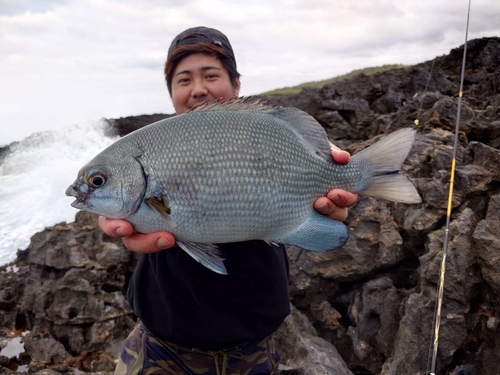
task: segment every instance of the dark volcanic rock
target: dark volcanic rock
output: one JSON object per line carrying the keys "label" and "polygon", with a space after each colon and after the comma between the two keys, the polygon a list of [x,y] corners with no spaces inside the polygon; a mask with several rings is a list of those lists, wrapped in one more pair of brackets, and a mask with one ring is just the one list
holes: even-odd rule
{"label": "dark volcanic rock", "polygon": [[126,135],[132,132],[145,126],[164,119],[175,116],[175,114],[151,114],[153,115],[148,115],[132,116],[115,119],[104,119],[108,124],[110,128],[108,135],[113,136],[117,135],[121,137]]}
{"label": "dark volcanic rock", "polygon": [[353,375],[347,366],[333,345],[329,342],[317,336],[317,332],[311,324],[306,316],[298,312],[292,305],[292,313],[287,318],[276,334],[281,353],[284,359],[280,365],[281,374],[285,375],[319,375],[317,374]]}
{"label": "dark volcanic rock", "polygon": [[370,198],[363,198],[351,212],[353,218],[349,224],[349,240],[345,246],[332,252],[321,253],[301,251],[293,265],[309,275],[339,281],[349,281],[372,275],[378,270],[395,264],[403,258],[402,239],[399,233],[397,224],[393,220],[387,207],[387,203]]}
{"label": "dark volcanic rock", "polygon": [[482,249],[477,254],[479,262],[481,266],[483,278],[489,285],[494,293],[491,298],[495,298],[497,303],[500,304],[500,215],[500,192],[490,197],[487,212],[485,218],[478,223],[473,234],[473,240],[478,249]]}
{"label": "dark volcanic rock", "polygon": [[126,337],[135,324],[133,315],[125,299],[126,286],[136,260],[133,254],[124,248],[120,241],[107,236],[98,228],[96,215],[80,212],[77,216],[75,223],[57,225],[33,236],[29,248],[18,257],[17,272],[7,272],[4,266],[0,282],[3,292],[1,297],[2,327],[3,331],[24,330],[30,331],[23,340],[31,371],[49,368],[58,371],[66,371],[69,367],[89,371],[113,371],[120,344]]}
{"label": "dark volcanic rock", "polygon": [[[414,127],[414,120],[419,119],[416,142],[401,170],[413,181],[423,198],[421,205],[405,205],[364,197],[350,211],[347,221],[350,237],[345,247],[328,253],[308,252],[295,247],[289,247],[291,299],[295,307],[277,334],[283,357],[282,374],[357,374],[361,375],[426,374],[443,248],[460,80],[463,45],[449,54],[409,68],[393,70],[369,76],[362,75],[317,89],[304,89],[300,94],[267,98],[273,104],[297,107],[308,112],[323,125],[332,141],[353,154],[374,143],[384,134],[403,127]],[[75,223],[57,225],[33,236],[30,247],[19,254],[15,263],[0,268],[0,327],[3,334],[24,334],[25,353],[13,358],[0,357],[0,371],[12,371],[20,365],[30,365],[30,371],[85,371],[91,373],[112,371],[121,343],[136,323],[123,295],[137,259],[117,240],[105,236],[98,228],[95,215],[79,214]],[[451,216],[450,239],[447,256],[437,367],[438,374],[497,374],[500,367],[500,83],[500,37],[469,41],[463,97]],[[109,120],[113,134],[123,135],[169,115],[152,115]]]}

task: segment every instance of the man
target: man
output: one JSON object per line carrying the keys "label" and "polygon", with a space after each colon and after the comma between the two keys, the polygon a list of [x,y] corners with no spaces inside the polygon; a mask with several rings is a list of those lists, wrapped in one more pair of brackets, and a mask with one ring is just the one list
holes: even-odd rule
{"label": "man", "polygon": [[[194,262],[185,252],[176,247],[173,235],[165,232],[148,234],[134,233],[131,225],[124,220],[111,220],[101,217],[100,226],[108,235],[122,237],[127,248],[143,254],[132,277],[127,295],[130,304],[142,324],[132,332],[124,347],[116,372],[122,374],[145,373],[212,374],[225,373],[227,369],[244,374],[276,374],[279,357],[272,335],[289,313],[288,274],[288,261],[284,247],[270,246],[263,241],[250,241],[239,243],[219,244],[229,275],[219,275]],[[177,36],[170,47],[165,68],[166,81],[177,116],[204,102],[238,97],[240,84],[234,53],[228,39],[220,31],[203,27],[197,27],[185,31]],[[356,202],[358,196],[335,188],[314,203],[317,210],[336,220],[346,220],[347,208]],[[331,153],[337,162],[346,163],[350,155],[337,149]]]}

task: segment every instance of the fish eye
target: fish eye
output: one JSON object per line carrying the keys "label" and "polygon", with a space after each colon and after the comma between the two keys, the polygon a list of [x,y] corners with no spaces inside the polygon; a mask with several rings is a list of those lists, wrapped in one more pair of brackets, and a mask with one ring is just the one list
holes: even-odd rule
{"label": "fish eye", "polygon": [[87,175],[87,182],[91,187],[98,188],[102,187],[106,183],[107,177],[106,173],[102,170],[91,170]]}

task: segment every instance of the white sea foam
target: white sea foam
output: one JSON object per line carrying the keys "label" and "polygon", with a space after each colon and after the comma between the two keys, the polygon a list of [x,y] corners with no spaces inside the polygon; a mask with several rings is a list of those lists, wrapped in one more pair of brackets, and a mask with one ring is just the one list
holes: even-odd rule
{"label": "white sea foam", "polygon": [[0,265],[14,260],[18,249],[28,248],[31,236],[47,227],[63,221],[70,222],[74,221],[77,210],[69,205],[75,198],[65,196],[65,190],[74,181],[80,168],[94,156],[117,139],[105,136],[106,124],[104,120],[70,127],[55,131],[37,133],[12,146],[9,153],[0,166]]}

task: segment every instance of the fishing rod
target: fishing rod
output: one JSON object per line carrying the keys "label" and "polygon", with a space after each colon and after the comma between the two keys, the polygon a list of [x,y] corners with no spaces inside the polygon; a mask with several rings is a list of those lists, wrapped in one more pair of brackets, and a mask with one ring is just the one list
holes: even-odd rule
{"label": "fishing rod", "polygon": [[443,251],[441,264],[438,295],[435,316],[435,321],[433,337],[432,359],[430,369],[430,375],[435,375],[440,326],[441,320],[441,312],[444,290],[444,280],[446,261],[449,239],[449,233],[453,194],[454,180],[458,143],[459,129],[463,91],[467,45],[467,44],[470,10],[471,0],[469,0],[468,7],[466,30],[461,75],[456,125],[452,164],[450,181],[449,194],[447,213],[445,235]]}

